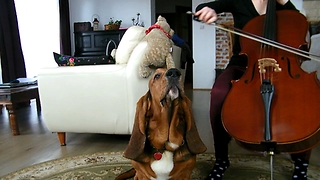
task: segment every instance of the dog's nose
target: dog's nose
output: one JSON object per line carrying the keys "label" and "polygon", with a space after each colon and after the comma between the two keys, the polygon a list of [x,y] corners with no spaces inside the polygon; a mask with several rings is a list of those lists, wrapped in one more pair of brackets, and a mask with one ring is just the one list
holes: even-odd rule
{"label": "dog's nose", "polygon": [[181,73],[178,69],[174,68],[170,68],[166,73],[165,75],[167,78],[178,79],[181,75]]}

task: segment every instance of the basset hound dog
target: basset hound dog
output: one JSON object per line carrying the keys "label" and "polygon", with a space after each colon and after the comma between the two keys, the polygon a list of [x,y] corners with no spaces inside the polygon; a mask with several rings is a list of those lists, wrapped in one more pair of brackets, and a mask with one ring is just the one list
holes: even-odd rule
{"label": "basset hound dog", "polygon": [[119,175],[115,180],[126,179],[132,177],[136,180],[189,180],[196,163],[196,155],[206,151],[206,147],[200,138],[195,123],[192,111],[191,101],[187,97],[184,92],[183,83],[181,79],[181,73],[178,69],[172,68],[170,69],[158,68],[149,81],[149,90],[137,103],[134,126],[130,140],[123,156],[131,160],[133,169]]}

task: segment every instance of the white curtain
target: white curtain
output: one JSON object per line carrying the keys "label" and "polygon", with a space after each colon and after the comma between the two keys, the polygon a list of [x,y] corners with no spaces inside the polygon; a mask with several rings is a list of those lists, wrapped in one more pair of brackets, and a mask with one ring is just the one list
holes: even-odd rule
{"label": "white curtain", "polygon": [[25,61],[27,77],[33,77],[37,76],[39,69],[46,67],[53,67],[57,66],[54,60],[53,56],[53,52],[60,52],[59,35],[59,0],[15,0],[16,9],[20,35],[22,49]]}

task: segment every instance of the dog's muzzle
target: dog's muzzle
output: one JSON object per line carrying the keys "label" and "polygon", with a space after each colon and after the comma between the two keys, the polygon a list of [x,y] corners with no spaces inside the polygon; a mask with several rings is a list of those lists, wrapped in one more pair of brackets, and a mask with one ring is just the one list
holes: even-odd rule
{"label": "dog's muzzle", "polygon": [[168,87],[167,92],[169,93],[166,93],[170,96],[171,100],[173,100],[179,97],[180,91],[181,90],[180,83],[181,72],[177,69],[175,68],[171,68],[166,72],[165,76],[168,82]]}
{"label": "dog's muzzle", "polygon": [[174,68],[170,68],[166,73],[165,76],[170,80],[175,80],[179,81],[179,79],[181,75],[181,73],[178,69]]}

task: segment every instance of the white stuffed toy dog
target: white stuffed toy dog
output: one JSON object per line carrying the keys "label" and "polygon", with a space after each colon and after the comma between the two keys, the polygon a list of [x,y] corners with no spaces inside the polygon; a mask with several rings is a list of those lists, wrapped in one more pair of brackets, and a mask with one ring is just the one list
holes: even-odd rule
{"label": "white stuffed toy dog", "polygon": [[159,16],[156,23],[150,27],[146,31],[146,36],[141,40],[147,42],[148,46],[147,47],[146,53],[143,59],[140,64],[139,73],[141,77],[145,78],[149,77],[152,73],[152,68],[165,67],[169,69],[175,67],[175,65],[172,56],[172,49],[173,43],[172,38],[174,31],[170,27],[165,18],[161,16]]}

